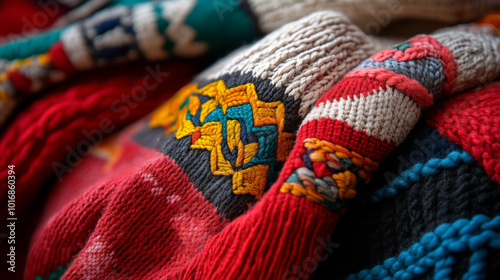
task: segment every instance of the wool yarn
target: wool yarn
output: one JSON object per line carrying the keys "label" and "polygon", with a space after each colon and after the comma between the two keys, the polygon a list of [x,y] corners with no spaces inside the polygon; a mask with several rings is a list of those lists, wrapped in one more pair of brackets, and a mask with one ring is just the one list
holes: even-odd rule
{"label": "wool yarn", "polygon": [[[143,57],[149,60],[159,60],[174,56],[187,57],[202,56],[219,57],[241,45],[250,42],[260,35],[268,33],[291,21],[296,20],[312,12],[327,9],[337,10],[345,13],[359,25],[363,19],[374,23],[374,15],[384,14],[383,25],[400,17],[410,18],[439,19],[446,22],[454,22],[474,19],[493,9],[500,9],[500,4],[495,0],[467,1],[457,4],[452,0],[432,1],[432,6],[425,0],[416,1],[400,0],[388,3],[381,1],[347,1],[299,0],[271,1],[253,0],[249,1],[221,0],[214,2],[210,0],[190,0],[160,1],[153,3],[143,0],[94,0],[90,1],[58,1],[72,10],[56,24],[61,28],[26,40],[17,40],[0,48],[0,125],[4,123],[10,113],[21,100],[31,100],[32,95],[51,85],[65,80],[79,71],[93,69],[99,67],[133,61]],[[362,26],[367,33],[369,28]]]}
{"label": "wool yarn", "polygon": [[[33,279],[37,275],[44,279],[64,270],[62,279],[101,278],[160,278],[233,279],[243,276],[250,279],[278,279],[311,276],[303,262],[319,257],[325,243],[318,245],[318,241],[326,239],[352,199],[365,190],[379,164],[402,142],[416,124],[423,108],[429,108],[437,98],[457,93],[458,89],[479,84],[479,77],[461,74],[470,64],[466,57],[475,61],[496,56],[490,55],[498,50],[499,39],[490,27],[477,27],[485,32],[463,32],[449,37],[450,30],[434,35],[422,35],[373,55],[346,75],[321,97],[312,109],[308,109],[309,103],[295,100],[308,97],[307,91],[293,90],[294,77],[303,75],[292,68],[268,67],[269,62],[287,62],[287,56],[278,56],[272,61],[252,59],[253,53],[242,50],[234,56],[245,63],[253,64],[252,68],[217,65],[221,77],[207,79],[211,75],[203,74],[154,112],[147,124],[133,136],[133,140],[151,149],[158,149],[162,152],[134,171],[89,188],[84,194],[67,204],[40,227],[34,238],[28,262],[27,279]],[[299,41],[310,36],[314,26],[338,17],[337,13],[321,12],[285,26],[282,30],[295,30],[294,25],[303,26],[295,33],[274,37]],[[452,236],[459,226],[465,226],[476,234],[477,228],[486,229],[494,226],[498,220],[480,216],[470,223],[463,221],[443,227],[438,236]],[[285,49],[298,47],[292,42],[280,47],[279,41],[267,44],[264,38],[262,47],[252,47],[265,53],[291,54],[299,58],[307,49],[298,54]],[[497,70],[478,63],[476,71],[492,79],[498,78]],[[314,60],[304,60],[303,72],[318,68]],[[481,49],[473,48],[475,39],[491,42]],[[312,82],[304,74],[302,79],[312,88],[321,87]],[[320,52],[311,56],[319,60],[326,54]],[[273,70],[279,71],[282,78],[278,80]],[[302,121],[301,107],[306,116]]]}
{"label": "wool yarn", "polygon": [[[445,277],[453,279],[494,279],[500,272],[499,254],[500,212],[500,203],[498,177],[498,145],[491,141],[498,137],[500,83],[496,81],[439,103],[425,119],[419,123],[410,135],[384,163],[370,185],[370,189],[361,194],[335,227],[329,242],[339,245],[325,259],[314,275],[313,279],[330,279],[334,276],[343,279],[376,279],[380,278],[431,279],[437,277]],[[466,144],[473,140],[477,145]]]}
{"label": "wool yarn", "polygon": [[232,219],[240,215],[264,193],[276,178],[282,165],[290,151],[297,129],[303,117],[320,96],[325,91],[374,51],[372,40],[353,25],[341,14],[333,12],[318,12],[285,26],[270,34],[253,46],[223,61],[213,69],[209,69],[195,79],[194,84],[188,85],[169,101],[153,113],[149,127],[137,134],[136,141],[148,147],[159,149],[183,169],[194,184],[218,210],[223,216]]}
{"label": "wool yarn", "polygon": [[[139,126],[135,125],[120,135],[117,141],[122,143],[120,156],[107,173],[96,170],[104,165],[95,150],[54,188],[54,197],[50,197],[43,223],[32,247],[28,265],[27,278],[33,278],[37,275],[46,278],[59,267],[66,268],[71,260],[75,276],[93,270],[91,275],[110,273],[110,268],[92,269],[81,259],[75,259],[77,253],[88,250],[76,244],[85,245],[90,230],[97,232],[98,221],[117,216],[111,212],[98,212],[104,209],[100,206],[87,213],[85,203],[115,204],[108,199],[131,188],[122,184],[137,175],[138,166],[128,167],[127,160],[133,165],[143,161],[140,178],[155,185],[135,193],[141,197],[145,195],[146,200],[153,199],[150,204],[165,203],[157,200],[170,195],[172,206],[158,208],[162,212],[154,215],[159,219],[174,219],[172,226],[183,236],[180,242],[170,228],[158,223],[152,231],[163,232],[167,247],[158,247],[158,254],[170,254],[172,261],[167,266],[172,270],[194,256],[208,238],[216,234],[230,221],[245,212],[269,187],[275,179],[292,146],[296,131],[302,119],[300,111],[306,112],[320,93],[309,94],[297,81],[296,76],[312,88],[323,88],[339,81],[343,75],[375,51],[372,39],[364,34],[341,14],[333,12],[319,12],[281,28],[255,44],[220,62],[216,68],[210,68],[196,78],[193,84],[187,85],[143,122]],[[199,209],[192,213],[176,209],[178,203]],[[47,260],[44,256],[55,253],[66,247],[64,256]],[[138,277],[147,277],[143,271],[132,269],[129,273]],[[82,226],[78,217],[88,214],[87,224]],[[185,228],[185,223],[199,225],[195,231]],[[168,190],[162,187],[175,180],[175,186]],[[139,260],[149,262],[146,255],[136,255]],[[123,265],[138,261],[125,257]],[[144,203],[143,198],[135,197],[128,200]],[[107,193],[105,200],[93,198]],[[150,152],[158,150],[162,152],[161,157]],[[115,235],[115,230],[101,229]],[[164,272],[153,271],[151,275],[159,275]],[[53,235],[56,227],[61,234]],[[194,240],[183,240],[192,235]],[[69,220],[61,217],[76,217]],[[274,53],[281,55],[273,58]]]}
{"label": "wool yarn", "polygon": [[[0,161],[3,166],[0,170],[0,178],[6,182],[8,174],[7,165],[15,165],[17,174],[22,174],[16,182],[16,209],[22,214],[34,199],[40,194],[39,190],[47,180],[54,178],[61,180],[62,176],[72,172],[78,165],[80,157],[88,153],[88,149],[102,140],[105,136],[118,131],[123,127],[149,113],[160,103],[170,97],[184,84],[188,82],[200,70],[203,63],[195,61],[181,61],[175,60],[167,64],[133,64],[111,72],[103,70],[85,74],[74,78],[71,83],[63,84],[56,88],[50,93],[35,102],[19,115],[8,128],[0,140]],[[7,206],[7,184],[0,184],[0,202],[3,208]]]}
{"label": "wool yarn", "polygon": [[[298,23],[294,26],[286,26],[276,34],[295,34],[293,36],[282,38],[275,34],[269,35],[273,40],[266,39],[254,46],[235,62],[225,61],[219,63],[227,66],[248,64],[252,67],[268,67],[267,73],[276,77],[269,82],[275,85],[268,88],[268,94],[272,94],[276,91],[282,92],[284,85],[289,91],[293,89],[285,103],[288,116],[292,115],[290,123],[285,124],[292,133],[301,120],[295,116],[294,110],[303,111],[318,98],[318,92],[306,96],[304,87],[295,89],[291,86],[299,87],[297,79],[289,81],[285,79],[279,80],[274,73],[280,73],[285,77],[285,71],[292,69],[289,75],[295,75],[298,68],[293,63],[300,62],[303,73],[300,78],[312,87],[324,88],[339,80],[344,74],[373,52],[374,40],[365,35],[342,15],[337,13],[328,13],[324,16],[320,14],[306,21]],[[23,209],[30,201],[44,181],[55,175],[59,178],[66,173],[68,158],[72,157],[70,150],[77,150],[77,145],[88,138],[81,133],[76,133],[84,130],[91,131],[100,127],[97,119],[91,124],[80,121],[92,106],[83,101],[75,102],[69,93],[65,100],[58,101],[56,96],[36,104],[36,109],[31,109],[10,126],[5,137],[0,143],[1,147],[5,147],[5,156],[1,157],[5,163],[16,164],[18,170],[24,174],[22,180],[17,182],[19,209]],[[99,107],[104,111],[115,108],[115,113],[105,112],[119,118],[126,112],[121,109],[122,105],[112,106],[122,99],[123,93],[138,94],[136,88],[144,78],[144,74],[150,75],[151,71],[165,74],[172,72],[167,68],[158,68],[154,66],[149,71],[141,70],[140,78],[132,79],[137,83],[133,86],[126,84],[116,87],[115,83],[103,86],[103,91],[107,92],[107,98],[99,100],[99,95],[93,95],[91,90],[80,89],[87,78],[83,78],[72,89],[64,88],[61,93],[75,90],[93,102],[99,102]],[[223,71],[218,74],[222,77],[228,76],[227,82],[246,84],[239,71],[228,74]],[[276,50],[280,51],[285,62],[268,63],[261,54],[267,55]],[[165,138],[161,130],[151,133],[146,129],[145,139],[154,138]],[[323,45],[317,45],[318,41],[309,39],[311,31],[325,37]],[[46,104],[59,104],[50,106],[57,108],[72,106],[73,110],[62,111],[58,109],[45,111]],[[176,89],[177,82],[171,85],[172,79],[168,78],[163,83],[169,90]],[[290,46],[290,38],[295,38],[295,44],[301,44],[300,52]],[[155,118],[156,126],[166,126],[161,115]],[[158,87],[147,95],[152,97],[160,93],[164,87]],[[208,74],[202,74],[197,80],[208,84]],[[148,112],[128,107],[126,111],[138,111],[137,117]],[[251,79],[260,78],[259,74],[252,74],[244,72]],[[181,94],[168,104],[179,100],[183,101],[185,95]],[[157,146],[167,140],[163,139],[160,143],[146,143],[145,146]],[[181,67],[177,75],[182,75],[183,67],[179,61],[175,67]],[[132,120],[128,118],[125,120],[121,119],[118,125],[123,125]],[[6,179],[8,170],[4,167],[1,173]],[[175,107],[170,111],[164,111],[162,115],[167,115],[179,107]],[[301,105],[294,100],[303,100],[309,103]],[[129,79],[121,71],[120,80]],[[350,38],[351,41],[339,40],[339,36]],[[88,82],[95,87],[102,81],[97,78],[95,84]],[[22,153],[16,153],[16,147],[22,147]],[[262,63],[255,59],[255,55],[262,57]],[[72,136],[66,135],[72,126]],[[214,73],[214,69],[210,69],[205,73]],[[59,135],[43,139],[47,135]],[[252,61],[248,62],[245,57],[251,57]],[[320,66],[316,60],[326,64]],[[162,98],[169,97],[168,91]],[[259,87],[267,87],[267,85],[255,85]],[[69,148],[58,149],[62,145]],[[6,204],[6,195],[2,199]],[[183,77],[179,81],[186,81]],[[50,114],[57,114],[60,118]],[[22,135],[21,139],[16,135]],[[153,100],[150,104],[157,102]]]}
{"label": "wool yarn", "polygon": [[[445,104],[438,110],[433,111],[428,122],[430,126],[436,129],[443,135],[455,143],[459,145],[473,157],[484,169],[488,175],[496,182],[500,185],[500,164],[498,161],[500,150],[498,143],[500,143],[499,118],[497,107],[499,103],[497,96],[493,94],[498,84],[487,84],[482,88],[478,89],[474,92],[475,96],[470,95],[462,95]],[[469,118],[458,118],[459,115],[472,116]],[[492,93],[487,95],[482,92]]]}
{"label": "wool yarn", "polygon": [[320,10],[333,10],[341,12],[345,14],[356,24],[366,32],[378,32],[390,23],[402,19],[415,19],[430,20],[448,23],[457,23],[479,19],[485,14],[496,10],[500,8],[498,1],[490,0],[467,0],[463,1],[445,0],[396,0],[392,1],[380,0],[307,0],[303,1],[287,0],[270,1],[262,0],[247,0],[252,12],[257,16],[260,29],[265,32],[273,30],[287,22],[287,20],[300,18],[305,14]]}
{"label": "wool yarn", "polygon": [[[224,0],[215,5],[210,0],[182,0],[158,2],[122,1],[128,3],[114,5],[66,27],[38,36],[33,39],[10,43],[0,48],[0,123],[3,123],[12,110],[20,100],[29,98],[30,94],[36,93],[50,85],[61,82],[78,71],[88,70],[107,65],[133,61],[141,57],[151,60],[159,60],[174,56],[191,57],[207,55],[218,57],[247,42],[252,41],[256,36],[251,17],[235,0]],[[21,57],[15,50],[27,48]],[[103,2],[102,1],[87,1],[85,5]]]}

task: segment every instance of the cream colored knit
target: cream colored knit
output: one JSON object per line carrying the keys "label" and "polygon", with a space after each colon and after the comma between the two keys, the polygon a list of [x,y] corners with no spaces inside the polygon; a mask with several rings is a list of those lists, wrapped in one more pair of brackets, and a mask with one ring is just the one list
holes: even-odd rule
{"label": "cream colored knit", "polygon": [[269,32],[278,28],[284,24],[293,20],[298,19],[312,12],[329,9],[342,12],[348,16],[351,20],[365,31],[375,33],[390,22],[400,19],[422,19],[431,20],[448,23],[457,23],[477,19],[487,13],[500,8],[500,1],[496,0],[299,0],[248,0],[250,8],[259,20],[259,26],[263,32]]}

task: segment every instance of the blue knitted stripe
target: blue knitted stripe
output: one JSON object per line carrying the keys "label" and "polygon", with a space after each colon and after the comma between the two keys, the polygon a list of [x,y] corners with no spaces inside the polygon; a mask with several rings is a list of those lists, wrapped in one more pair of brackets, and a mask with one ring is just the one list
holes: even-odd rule
{"label": "blue knitted stripe", "polygon": [[389,258],[382,264],[369,269],[358,272],[347,277],[348,280],[361,279],[415,279],[428,273],[434,269],[434,278],[446,279],[450,276],[453,263],[455,262],[455,255],[466,252],[472,252],[469,262],[469,267],[467,272],[463,275],[463,279],[485,279],[486,258],[488,254],[488,249],[500,250],[500,215],[493,218],[483,215],[476,215],[471,220],[463,219],[458,220],[452,224],[442,224],[433,231],[426,234],[416,243],[407,250],[401,253],[396,257]]}
{"label": "blue knitted stripe", "polygon": [[444,82],[445,78],[441,61],[439,59],[432,57],[426,57],[424,58],[407,61],[398,61],[393,58],[389,58],[383,61],[375,61],[372,59],[368,59],[363,62],[357,67],[354,69],[374,69],[378,68],[387,69],[395,73],[403,75],[417,81],[427,89],[429,93],[435,96],[444,90]]}
{"label": "blue knitted stripe", "polygon": [[379,202],[383,199],[395,197],[400,190],[409,188],[412,184],[417,182],[423,178],[437,174],[440,170],[452,168],[456,167],[461,164],[470,164],[474,162],[474,158],[468,153],[464,151],[451,151],[445,158],[432,158],[425,163],[418,163],[414,165],[409,169],[404,171],[396,178],[388,184],[376,190],[366,198],[361,199],[361,203],[365,204],[373,202]]}

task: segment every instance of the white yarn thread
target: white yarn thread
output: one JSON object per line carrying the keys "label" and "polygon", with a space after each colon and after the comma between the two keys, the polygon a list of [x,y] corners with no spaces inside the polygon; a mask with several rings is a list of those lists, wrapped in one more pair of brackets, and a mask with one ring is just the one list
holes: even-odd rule
{"label": "white yarn thread", "polygon": [[61,34],[61,41],[64,49],[68,57],[76,69],[85,70],[93,68],[94,64],[93,60],[90,54],[90,50],[88,49],[86,39],[81,26],[77,25],[71,26]]}

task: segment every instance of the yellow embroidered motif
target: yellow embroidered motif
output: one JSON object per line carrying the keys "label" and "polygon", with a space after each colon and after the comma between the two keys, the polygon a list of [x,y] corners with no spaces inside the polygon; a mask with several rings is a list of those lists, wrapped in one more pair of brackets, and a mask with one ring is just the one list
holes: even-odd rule
{"label": "yellow embroidered motif", "polygon": [[309,200],[322,205],[332,210],[338,210],[345,206],[345,200],[351,199],[356,196],[356,186],[359,181],[369,182],[373,172],[378,168],[378,163],[353,151],[351,151],[339,145],[313,138],[304,140],[304,148],[308,151],[301,158],[303,161],[304,166],[297,168],[280,188],[281,193],[289,193],[300,197],[304,197]]}
{"label": "yellow embroidered motif", "polygon": [[350,199],[355,197],[356,195],[355,186],[356,188],[356,176],[352,173],[350,171],[346,170],[345,172],[337,173],[338,174],[333,174],[332,177],[336,183],[339,190],[338,194],[340,199]]}
{"label": "yellow embroidered motif", "polygon": [[[151,118],[149,125],[151,128],[162,127],[166,127],[166,134],[176,131],[185,116],[187,110],[186,106],[181,108],[181,106],[186,99],[192,92],[196,90],[196,85],[190,84],[180,89],[176,94],[152,113]],[[182,110],[179,112],[177,111]]]}
{"label": "yellow embroidered motif", "polygon": [[[210,166],[212,174],[217,175],[232,176],[232,189],[235,194],[250,194],[259,199],[266,188],[268,172],[274,172],[271,167],[277,162],[285,161],[292,147],[294,135],[283,131],[285,124],[285,107],[281,101],[271,102],[263,102],[259,100],[254,85],[250,83],[227,89],[224,82],[220,80],[207,85],[199,89],[194,85],[186,86],[168,102],[156,111],[152,116],[150,127],[166,126],[167,133],[177,130],[175,138],[180,139],[188,136],[192,137],[190,148],[210,151]],[[181,110],[178,114],[172,113]]]}

